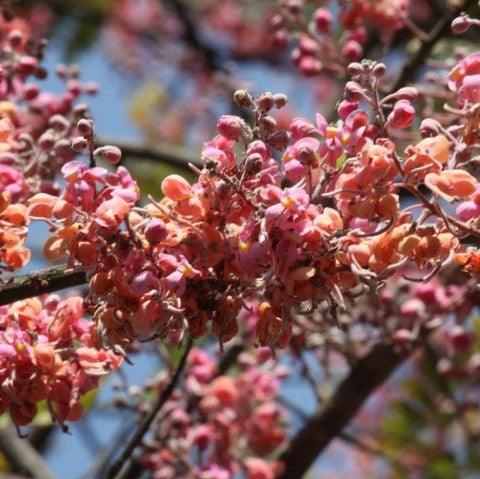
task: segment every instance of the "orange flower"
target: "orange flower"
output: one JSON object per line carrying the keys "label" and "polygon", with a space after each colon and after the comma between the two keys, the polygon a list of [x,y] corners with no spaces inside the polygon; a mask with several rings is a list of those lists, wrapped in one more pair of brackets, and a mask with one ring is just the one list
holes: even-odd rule
{"label": "orange flower", "polygon": [[451,202],[458,198],[467,198],[475,192],[478,184],[474,177],[465,170],[457,169],[452,170],[445,170],[438,174],[436,173],[429,173],[425,178],[425,185],[434,193],[442,197],[447,201]]}
{"label": "orange flower", "polygon": [[429,173],[440,173],[442,169],[442,165],[448,161],[449,145],[447,138],[441,135],[431,138],[426,138],[420,142],[415,147],[411,146],[406,149],[406,157],[403,166],[406,181],[412,183],[416,183],[422,180]]}

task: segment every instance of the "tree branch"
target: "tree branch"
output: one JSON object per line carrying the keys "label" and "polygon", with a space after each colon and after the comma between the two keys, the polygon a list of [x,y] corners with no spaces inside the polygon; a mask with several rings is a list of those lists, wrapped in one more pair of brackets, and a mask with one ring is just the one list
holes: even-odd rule
{"label": "tree branch", "polygon": [[11,428],[4,428],[0,430],[0,451],[6,458],[13,472],[35,479],[55,479],[47,467],[43,459],[28,441],[20,438],[16,432]]}
{"label": "tree branch", "polygon": [[410,59],[404,66],[400,74],[395,82],[390,89],[391,93],[406,85],[413,80],[417,72],[431,53],[436,44],[445,36],[449,33],[452,20],[462,12],[476,5],[477,0],[464,0],[454,11],[445,13],[442,18],[438,21],[426,39],[422,41],[420,46]]}
{"label": "tree branch", "polygon": [[308,470],[316,458],[330,443],[335,438],[341,435],[344,428],[356,414],[365,401],[388,377],[402,361],[403,357],[396,353],[391,345],[375,345],[372,350],[353,367],[348,375],[341,383],[330,401],[315,413],[293,438],[287,450],[282,454],[281,458],[285,466],[281,479],[300,479]]}
{"label": "tree branch", "polygon": [[201,166],[200,159],[200,155],[193,151],[186,148],[164,143],[154,145],[141,144],[123,141],[119,139],[101,137],[96,142],[98,146],[109,145],[117,145],[121,150],[124,158],[132,158],[149,160],[153,162],[164,163],[177,167],[189,170],[188,163],[191,163],[197,166]]}
{"label": "tree branch", "polygon": [[110,467],[105,477],[107,479],[121,479],[123,477],[123,470],[125,465],[131,458],[133,452],[140,443],[152,424],[164,404],[168,401],[172,394],[184,369],[188,356],[193,344],[193,340],[189,338],[181,359],[168,385],[162,392],[153,406],[151,411],[143,420],[127,444],[124,450],[114,463]]}
{"label": "tree branch", "polygon": [[72,287],[81,285],[86,283],[86,274],[78,269],[67,268],[66,264],[41,271],[29,273],[21,276],[15,277],[3,283],[0,282],[0,306],[28,298]]}

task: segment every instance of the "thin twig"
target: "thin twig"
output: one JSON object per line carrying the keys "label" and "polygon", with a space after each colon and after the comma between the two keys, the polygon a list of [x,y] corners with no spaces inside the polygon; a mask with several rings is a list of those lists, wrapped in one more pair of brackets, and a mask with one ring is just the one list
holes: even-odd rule
{"label": "thin twig", "polygon": [[125,465],[131,458],[134,450],[140,443],[155,419],[157,415],[164,405],[170,398],[186,365],[187,358],[193,344],[193,340],[189,338],[186,345],[185,350],[175,372],[166,388],[162,392],[153,406],[151,411],[143,420],[134,434],[128,442],[124,450],[111,466],[106,474],[105,479],[119,479],[123,478],[122,471]]}

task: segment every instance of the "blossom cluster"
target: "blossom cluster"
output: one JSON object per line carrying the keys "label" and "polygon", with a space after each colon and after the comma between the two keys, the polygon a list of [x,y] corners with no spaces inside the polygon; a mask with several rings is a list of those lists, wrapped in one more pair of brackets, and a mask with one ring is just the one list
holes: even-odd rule
{"label": "blossom cluster", "polygon": [[[203,165],[193,186],[177,174],[166,177],[161,184],[163,198],[138,207],[139,191],[125,168],[119,167],[116,173],[78,161],[68,162],[62,169],[67,188],[59,197],[41,192],[28,200],[30,216],[47,219],[54,233],[44,246],[47,257],[55,260],[68,253],[70,265],[83,266],[90,279],[90,298],[98,328],[107,344],[129,344],[137,337],[180,338],[186,325],[192,336],[203,336],[209,327],[223,344],[239,332],[238,317],[242,309],[252,312],[256,342],[262,345],[286,347],[299,314],[307,316],[326,304],[333,319],[359,296],[379,292],[396,273],[426,281],[454,260],[470,272],[477,253],[467,250],[460,240],[464,235],[477,235],[475,223],[478,216],[469,205],[476,205],[479,184],[463,165],[469,161],[471,139],[466,137],[471,106],[467,101],[463,106],[467,122],[464,127],[447,130],[434,119],[424,119],[419,129],[425,138],[407,147],[401,158],[390,135],[414,124],[417,89],[408,86],[382,98],[378,90],[386,68],[381,64],[365,62],[349,65],[352,80],[346,84],[344,100],[338,106],[339,121],[331,126],[319,113],[315,124],[297,116],[286,131],[279,129],[271,111],[283,108],[287,100],[283,94],[264,93],[255,98],[242,89],[235,93],[235,102],[251,111],[251,123],[231,114],[218,119],[218,135],[204,144],[201,156]],[[465,90],[474,56],[463,59],[450,75]],[[93,150],[92,155],[115,165],[122,155],[116,147],[110,146]],[[77,130],[87,136],[74,139],[74,144],[84,147],[92,131],[87,119],[78,121]],[[460,204],[456,216],[445,210],[441,201]],[[418,203],[402,206],[399,195],[410,194]]]}
{"label": "blossom cluster", "polygon": [[88,113],[88,106],[74,103],[82,93],[95,93],[97,86],[92,83],[83,85],[78,80],[78,69],[60,66],[57,73],[65,84],[65,92],[57,95],[43,90],[30,79],[44,79],[48,72],[40,65],[44,54],[45,41],[36,39],[29,23],[22,19],[5,19],[0,19],[0,182],[0,210],[2,229],[0,233],[0,268],[10,271],[24,266],[30,258],[30,252],[23,246],[29,221],[29,216],[25,203],[28,197],[37,192],[56,194],[60,193],[60,186],[56,181],[60,167],[76,155],[71,143],[75,121]]}
{"label": "blossom cluster", "polygon": [[322,72],[341,72],[351,61],[357,61],[362,57],[368,37],[367,28],[372,27],[379,31],[380,35],[385,42],[389,41],[397,31],[405,27],[409,12],[410,0],[383,0],[379,1],[359,0],[348,2],[340,2],[333,9],[331,5],[321,6],[312,12],[307,0],[278,0],[277,14],[271,17],[271,26],[273,37],[273,43],[280,48],[284,47],[288,44],[290,39],[295,39],[296,46],[291,54],[292,60],[302,73],[307,76],[315,76]]}
{"label": "blossom cluster", "polygon": [[[272,361],[263,362],[262,353],[242,353],[239,359],[239,372],[234,375],[218,375],[216,362],[210,355],[199,349],[193,349],[189,356],[185,380],[186,393],[177,392],[166,404],[161,418],[154,428],[154,436],[145,448],[142,461],[156,479],[190,478],[207,479],[214,477],[220,479],[231,479],[242,471],[247,479],[274,479],[281,470],[281,463],[271,459],[279,450],[286,438],[286,412],[276,403],[281,379],[285,376],[284,368],[271,366]],[[161,390],[168,381],[168,374],[162,373],[156,382],[156,388]]]}
{"label": "blossom cluster", "polygon": [[23,426],[32,421],[37,411],[37,404],[45,400],[53,421],[62,424],[66,421],[76,421],[81,418],[83,411],[81,399],[84,394],[98,387],[100,378],[121,366],[123,358],[109,350],[99,348],[93,323],[83,317],[82,298],[73,297],[62,300],[55,294],[41,298],[33,298],[0,307],[0,413],[9,412],[12,419],[17,426]]}

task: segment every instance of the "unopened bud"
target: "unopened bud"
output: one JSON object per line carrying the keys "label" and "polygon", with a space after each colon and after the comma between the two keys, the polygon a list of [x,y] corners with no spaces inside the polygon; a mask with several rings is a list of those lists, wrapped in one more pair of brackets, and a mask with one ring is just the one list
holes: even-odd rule
{"label": "unopened bud", "polygon": [[46,151],[52,149],[54,145],[55,141],[55,137],[51,131],[48,130],[42,134],[39,138],[38,140],[38,144],[41,149]]}
{"label": "unopened bud", "polygon": [[451,24],[452,32],[456,35],[460,35],[468,31],[471,25],[470,18],[466,15],[461,15],[453,20]]}
{"label": "unopened bud", "polygon": [[362,74],[364,70],[362,65],[360,63],[356,62],[353,62],[348,65],[347,70],[349,74],[349,75],[354,76],[360,75]]}
{"label": "unopened bud", "polygon": [[395,93],[395,97],[399,99],[406,100],[413,102],[417,100],[419,95],[418,90],[414,87],[404,87],[400,89]]}
{"label": "unopened bud", "polygon": [[49,120],[49,125],[53,127],[55,130],[60,131],[64,131],[69,127],[69,123],[67,119],[63,116],[58,114],[52,116]]}
{"label": "unopened bud", "polygon": [[420,127],[420,132],[422,136],[422,137],[426,137],[435,136],[439,134],[441,130],[441,128],[439,124],[436,120],[430,118],[426,118],[421,122]]}
{"label": "unopened bud", "polygon": [[17,30],[12,30],[8,35],[8,40],[10,44],[13,49],[17,49],[22,43],[23,39],[23,35],[21,31]]}
{"label": "unopened bud", "polygon": [[246,90],[236,90],[233,96],[234,100],[239,106],[246,107],[252,107],[254,106],[254,102],[252,97],[248,91]]}
{"label": "unopened bud", "polygon": [[363,99],[364,97],[364,90],[359,83],[353,81],[349,81],[345,86],[345,99],[349,101],[359,101]]}
{"label": "unopened bud", "polygon": [[284,94],[275,94],[273,97],[274,104],[277,109],[281,109],[282,108],[286,105],[288,101],[288,97]]}
{"label": "unopened bud", "polygon": [[350,61],[354,61],[358,60],[361,56],[363,52],[363,48],[361,44],[354,40],[350,40],[346,42],[341,51],[343,56]]}
{"label": "unopened bud", "polygon": [[381,78],[386,74],[387,70],[386,65],[383,63],[377,63],[373,69],[373,75],[377,78]]}
{"label": "unopened bud", "polygon": [[327,34],[330,32],[332,23],[332,15],[330,11],[326,8],[320,8],[315,11],[313,17],[317,30],[321,33]]}
{"label": "unopened bud", "polygon": [[86,119],[81,119],[77,124],[77,128],[80,134],[88,138],[92,136],[93,130],[93,124],[92,120]]}
{"label": "unopened bud", "polygon": [[224,115],[217,121],[217,128],[220,134],[224,137],[230,140],[237,140],[240,136],[244,127],[244,121],[240,117],[232,115]]}
{"label": "unopened bud", "polygon": [[167,237],[168,233],[166,226],[163,220],[157,218],[153,218],[148,224],[145,229],[144,233],[147,240],[152,244],[156,244],[162,241]]}
{"label": "unopened bud", "polygon": [[94,156],[102,158],[106,162],[110,164],[114,165],[120,162],[122,157],[121,150],[116,146],[111,145],[107,145],[102,147],[98,148],[94,151]]}
{"label": "unopened bud", "polygon": [[77,153],[83,153],[86,149],[88,145],[88,143],[85,137],[81,136],[80,136],[73,139],[72,142],[71,146],[73,150]]}

